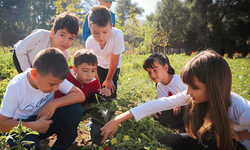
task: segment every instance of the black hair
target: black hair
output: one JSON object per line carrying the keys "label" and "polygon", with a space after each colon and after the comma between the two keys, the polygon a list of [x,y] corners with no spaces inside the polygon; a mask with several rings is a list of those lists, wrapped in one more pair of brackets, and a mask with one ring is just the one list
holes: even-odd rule
{"label": "black hair", "polygon": [[53,28],[56,34],[57,30],[66,28],[66,29],[69,33],[74,34],[77,36],[78,35],[79,27],[79,20],[76,16],[71,13],[67,12],[65,12],[63,13],[58,15],[55,19],[53,24]]}
{"label": "black hair", "polygon": [[143,67],[146,71],[147,68],[155,68],[154,63],[157,60],[159,63],[160,64],[163,66],[165,66],[167,63],[168,67],[168,74],[172,75],[175,74],[175,71],[170,64],[170,62],[168,58],[165,54],[161,53],[153,53],[155,54],[151,54],[144,62]]}
{"label": "black hair", "polygon": [[67,62],[65,57],[61,50],[60,50],[56,48],[48,48],[41,51],[35,56],[32,66],[37,69],[38,72],[44,76],[48,75],[50,73],[55,77],[63,80],[67,78],[69,71]]}
{"label": "black hair", "polygon": [[110,12],[107,7],[103,6],[97,6],[92,8],[89,14],[88,21],[89,19],[89,28],[91,24],[95,24],[99,26],[105,27],[109,24],[108,23],[112,26],[112,23],[111,16]]}
{"label": "black hair", "polygon": [[77,50],[74,55],[74,65],[76,68],[80,65],[84,63],[86,63],[93,66],[96,65],[97,65],[97,58],[94,52],[92,51],[94,50],[86,49],[80,49],[82,50]]}

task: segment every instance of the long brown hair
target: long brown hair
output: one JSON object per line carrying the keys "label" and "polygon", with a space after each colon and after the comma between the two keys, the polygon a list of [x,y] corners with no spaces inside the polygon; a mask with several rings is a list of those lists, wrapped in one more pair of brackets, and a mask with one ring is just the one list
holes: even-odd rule
{"label": "long brown hair", "polygon": [[[189,62],[185,65],[181,72],[181,77],[184,83],[192,86],[194,77],[198,78],[199,81],[206,85],[207,91],[208,100],[206,102],[195,104],[190,100],[187,106],[187,110],[185,120],[185,127],[188,134],[202,143],[203,138],[205,133],[213,137],[217,140],[217,144],[220,150],[235,150],[232,137],[233,129],[232,131],[231,121],[228,115],[228,109],[231,104],[231,96],[230,98],[232,80],[232,76],[230,68],[227,62],[219,54],[212,50],[207,50],[200,53],[196,56]],[[204,138],[209,138],[208,136]]]}

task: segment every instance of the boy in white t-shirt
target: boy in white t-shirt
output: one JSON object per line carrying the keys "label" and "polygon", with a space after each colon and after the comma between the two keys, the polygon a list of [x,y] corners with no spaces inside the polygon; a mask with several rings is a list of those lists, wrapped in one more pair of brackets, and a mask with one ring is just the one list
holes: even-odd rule
{"label": "boy in white t-shirt", "polygon": [[93,49],[98,59],[98,62],[97,71],[101,87],[105,87],[111,90],[112,92],[112,98],[116,98],[116,96],[117,82],[121,65],[122,53],[125,49],[124,38],[122,31],[113,27],[112,28],[112,24],[110,12],[107,7],[103,6],[97,6],[92,8],[90,12],[88,17],[90,30],[92,35],[87,39],[86,44],[86,48]]}
{"label": "boy in white t-shirt", "polygon": [[[6,90],[2,103],[0,111],[0,132],[9,132],[14,126],[18,125],[18,120],[22,119],[22,124],[27,127],[40,133],[40,136],[32,135],[26,135],[23,140],[31,141],[35,142],[31,147],[35,145],[35,149],[40,149],[39,140],[44,139],[56,133],[58,138],[51,149],[66,149],[71,146],[77,136],[77,128],[83,113],[83,109],[79,103],[83,102],[85,98],[84,94],[70,82],[64,79],[68,76],[69,71],[67,62],[62,52],[56,48],[49,48],[39,52],[32,63],[33,68],[30,68],[14,77],[10,82]],[[57,89],[66,95],[59,98],[53,99],[54,93]],[[11,139],[7,141],[11,148],[16,145]],[[28,145],[26,148],[29,149]]]}
{"label": "boy in white t-shirt", "polygon": [[13,60],[13,61],[18,72],[19,73],[23,72],[24,71],[28,68],[32,68],[32,63],[37,53],[44,49],[52,47],[55,47],[61,50],[64,54],[67,60],[69,59],[69,54],[67,49],[71,46],[76,37],[78,33],[79,27],[79,21],[77,17],[70,13],[66,12],[57,16],[54,21],[52,29],[50,31],[42,29],[36,29],[29,35],[25,38],[26,39],[21,40],[14,45]]}

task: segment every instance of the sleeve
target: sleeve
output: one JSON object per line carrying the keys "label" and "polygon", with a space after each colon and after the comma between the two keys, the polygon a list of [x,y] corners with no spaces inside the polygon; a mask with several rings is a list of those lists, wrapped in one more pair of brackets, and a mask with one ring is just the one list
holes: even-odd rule
{"label": "sleeve", "polygon": [[111,15],[111,16],[113,27],[115,27],[115,14],[114,13],[110,11]]}
{"label": "sleeve", "polygon": [[123,33],[119,30],[121,32],[118,32],[118,33],[114,38],[115,41],[114,44],[113,54],[117,55],[123,53],[121,52],[125,51],[125,46]]}
{"label": "sleeve", "polygon": [[72,88],[74,85],[66,79],[59,85],[58,89],[61,93],[65,94],[65,95],[69,93],[69,92]]}
{"label": "sleeve", "polygon": [[88,38],[85,44],[85,47],[88,49],[93,49],[94,51],[93,46],[93,40],[92,42],[91,38]]}
{"label": "sleeve", "polygon": [[86,42],[88,37],[91,35],[90,29],[88,23],[88,18],[89,14],[87,14],[87,15],[84,22],[83,27],[82,36],[84,41]]}
{"label": "sleeve", "polygon": [[18,101],[20,97],[17,96],[17,92],[16,94],[13,84],[12,86],[9,85],[11,84],[9,84],[6,90],[2,103],[0,111],[0,114],[6,117],[8,117],[13,118],[19,105],[19,101]]}
{"label": "sleeve", "polygon": [[186,93],[186,91],[177,94],[172,96],[160,98],[161,99],[157,99],[150,101],[149,101],[143,104],[138,106],[131,109],[130,110],[134,117],[136,121],[138,121],[145,117],[158,112],[160,111],[169,110],[179,106],[187,105],[188,101],[189,101],[189,97]]}
{"label": "sleeve", "polygon": [[25,71],[26,69],[31,67],[31,65],[28,58],[28,51],[33,50],[37,44],[38,43],[43,39],[44,35],[44,33],[43,32],[39,32],[39,30],[35,30],[28,36],[23,40],[15,45],[15,50],[17,58],[20,64],[22,70]]}
{"label": "sleeve", "polygon": [[67,61],[69,60],[69,54],[68,50],[64,50],[63,52],[65,56]]}

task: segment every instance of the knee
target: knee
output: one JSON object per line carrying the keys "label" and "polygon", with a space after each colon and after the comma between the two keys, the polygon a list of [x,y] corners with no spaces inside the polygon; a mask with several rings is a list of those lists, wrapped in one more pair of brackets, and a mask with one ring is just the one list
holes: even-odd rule
{"label": "knee", "polygon": [[71,116],[73,116],[75,118],[81,118],[83,114],[83,109],[81,105],[79,104],[74,104],[70,106],[70,110]]}

